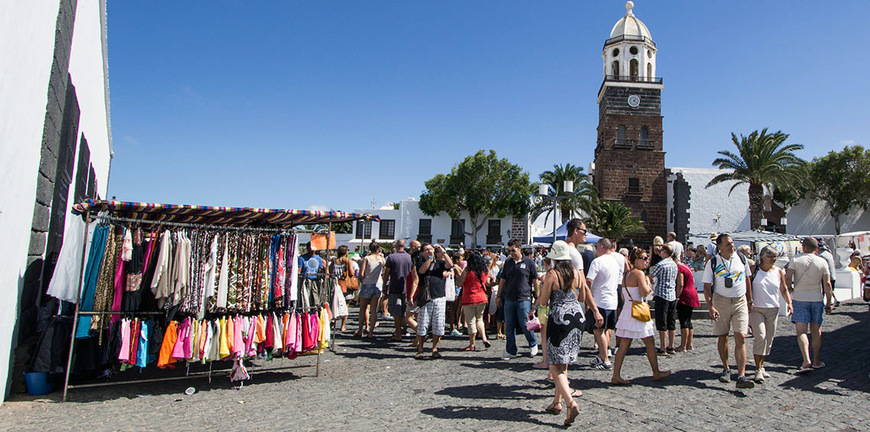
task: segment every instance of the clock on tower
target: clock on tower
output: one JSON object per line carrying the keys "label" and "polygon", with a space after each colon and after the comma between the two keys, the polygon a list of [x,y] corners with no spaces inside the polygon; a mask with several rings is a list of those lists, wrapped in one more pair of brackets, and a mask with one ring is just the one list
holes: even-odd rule
{"label": "clock on tower", "polygon": [[631,237],[635,242],[649,243],[656,234],[663,237],[667,229],[667,186],[662,139],[661,93],[663,88],[662,78],[655,77],[657,48],[646,26],[633,13],[634,2],[628,1],[626,5],[626,15],[615,24],[604,46],[602,55],[604,78],[598,94],[599,120],[593,179],[602,200],[621,202],[630,208],[633,216],[640,218],[646,228],[646,233]]}

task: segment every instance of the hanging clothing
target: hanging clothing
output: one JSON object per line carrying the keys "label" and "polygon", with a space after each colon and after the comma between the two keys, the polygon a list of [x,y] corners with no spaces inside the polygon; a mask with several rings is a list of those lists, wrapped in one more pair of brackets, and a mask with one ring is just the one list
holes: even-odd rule
{"label": "hanging clothing", "polygon": [[[84,276],[83,289],[80,309],[84,311],[93,311],[95,300],[95,292],[102,261],[105,253],[111,226],[99,226],[94,231],[88,256],[88,260]],[[92,316],[80,316],[76,333],[76,338],[85,338],[89,337]]]}
{"label": "hanging clothing", "polygon": [[161,238],[160,249],[157,259],[156,267],[152,282],[151,288],[158,302],[158,306],[162,308],[166,300],[169,296],[172,276],[172,234],[169,230],[165,230]]}
{"label": "hanging clothing", "polygon": [[165,332],[159,354],[158,362],[157,366],[160,368],[174,367],[175,360],[172,356],[173,351],[177,341],[178,335],[178,322],[174,321],[170,321]]}
{"label": "hanging clothing", "polygon": [[68,224],[61,249],[58,256],[56,265],[46,293],[51,296],[67,302],[75,303],[78,299],[77,295],[82,275],[82,256],[87,236],[85,222],[80,218],[70,218]]}

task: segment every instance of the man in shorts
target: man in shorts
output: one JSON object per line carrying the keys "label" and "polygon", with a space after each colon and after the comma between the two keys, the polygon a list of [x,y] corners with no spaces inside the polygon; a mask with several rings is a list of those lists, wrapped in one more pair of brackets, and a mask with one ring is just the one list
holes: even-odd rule
{"label": "man in shorts", "polygon": [[[792,321],[795,325],[798,344],[803,359],[802,366],[797,373],[804,373],[826,366],[820,359],[820,354],[822,345],[821,332],[821,326],[823,319],[823,311],[831,314],[833,307],[833,291],[830,279],[830,272],[827,264],[824,259],[815,254],[818,248],[818,241],[810,236],[802,241],[803,254],[795,259],[786,272],[786,284],[788,288],[793,289],[792,298],[793,310]],[[811,339],[813,355],[811,362],[809,350],[810,341],[807,337],[808,326],[811,333]],[[823,303],[826,296],[827,304]]]}
{"label": "man in shorts", "polygon": [[[592,320],[587,320],[586,324],[587,330],[591,330],[598,346],[599,353],[592,363],[593,367],[600,370],[611,370],[613,366],[609,361],[609,355],[608,350],[612,332],[615,331],[618,290],[621,281],[622,265],[611,257],[611,243],[608,239],[604,238],[597,242],[596,249],[596,257],[591,263],[586,278],[587,284],[590,288],[599,313],[603,318],[603,325],[596,328]],[[594,315],[590,309],[586,315],[590,317]]]}
{"label": "man in shorts", "polygon": [[724,368],[719,380],[724,383],[731,382],[731,374],[728,363],[728,338],[729,328],[734,332],[734,354],[738,373],[736,388],[752,388],[755,384],[745,376],[747,353],[745,339],[748,332],[748,319],[752,304],[752,292],[750,280],[751,270],[741,255],[736,253],[733,240],[728,234],[722,233],[716,239],[717,254],[710,258],[706,264],[702,281],[704,285],[704,294],[710,316],[714,321],[713,333],[718,337],[718,351]]}
{"label": "man in shorts", "polygon": [[405,293],[406,285],[409,275],[413,269],[413,265],[411,257],[405,250],[405,243],[404,239],[398,239],[395,243],[394,252],[387,257],[382,278],[383,280],[383,285],[387,287],[388,299],[387,309],[389,313],[393,318],[395,326],[395,330],[392,339],[394,341],[401,341],[404,324],[404,317],[407,305]]}

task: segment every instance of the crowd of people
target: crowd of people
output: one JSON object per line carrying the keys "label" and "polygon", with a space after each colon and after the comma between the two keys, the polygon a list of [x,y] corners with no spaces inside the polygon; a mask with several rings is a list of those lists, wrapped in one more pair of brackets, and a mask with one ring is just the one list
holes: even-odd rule
{"label": "crowd of people", "polygon": [[[658,357],[694,350],[693,309],[700,307],[699,288],[704,297],[722,365],[719,381],[732,382],[732,365],[736,365],[736,387],[746,389],[769,378],[763,363],[771,351],[782,304],[794,324],[802,359],[795,373],[804,374],[826,366],[821,360],[823,315],[835,308],[831,265],[818,241],[810,236],[801,242],[803,254],[793,259],[785,269],[777,267],[778,250],[765,246],[753,261],[751,249],[737,248],[729,234],[712,235],[710,245],[686,248],[669,232],[665,241],[657,236],[650,248],[617,249],[616,242],[603,238],[594,245],[594,252],[577,248],[586,243],[587,228],[580,218],[568,221],[566,241],[556,241],[545,255],[523,250],[519,240],[508,241],[505,256],[489,251],[449,251],[437,244],[427,244],[397,240],[386,258],[374,241],[363,258],[349,259],[344,247],[328,267],[348,280],[351,272],[359,278],[359,289],[355,296],[360,308],[359,328],[353,336],[373,338],[378,314],[394,319],[393,341],[402,341],[404,336],[414,336],[415,359],[441,358],[438,345],[444,334],[459,336],[465,328],[469,341],[463,352],[492,347],[487,332],[507,341],[502,359],[508,361],[520,356],[519,335],[523,336],[529,357],[543,356],[533,367],[549,369],[547,379],[555,384],[555,395],[545,411],[556,414],[566,408],[565,425],[571,424],[579,412],[574,398],[583,393],[570,387],[567,370],[578,361],[583,333],[591,333],[596,353],[591,368],[611,371],[612,385],[631,385],[621,372],[631,343],[638,338],[643,343],[654,381],[665,379],[672,373],[659,367]],[[748,378],[746,336],[753,334],[754,377]],[[855,271],[864,272],[860,256],[853,254],[850,265]],[[704,272],[696,287],[695,272]],[[646,299],[652,294],[652,313]],[[733,363],[729,360],[733,338]],[[870,282],[866,284],[865,294],[870,294]],[[677,322],[681,328],[677,345]]]}

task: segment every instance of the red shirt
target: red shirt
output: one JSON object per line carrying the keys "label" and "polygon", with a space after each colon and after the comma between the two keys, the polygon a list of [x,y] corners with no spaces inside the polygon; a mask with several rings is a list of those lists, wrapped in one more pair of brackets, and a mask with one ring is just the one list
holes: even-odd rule
{"label": "red shirt", "polygon": [[488,277],[488,272],[484,272],[483,278],[478,278],[476,273],[469,271],[463,283],[461,297],[461,305],[471,305],[485,303],[489,302],[485,290],[485,282]]}
{"label": "red shirt", "polygon": [[694,276],[692,270],[687,265],[680,263],[678,266],[678,272],[684,276],[684,285],[678,301],[682,304],[692,307],[700,307],[700,304],[697,291],[694,284]]}

